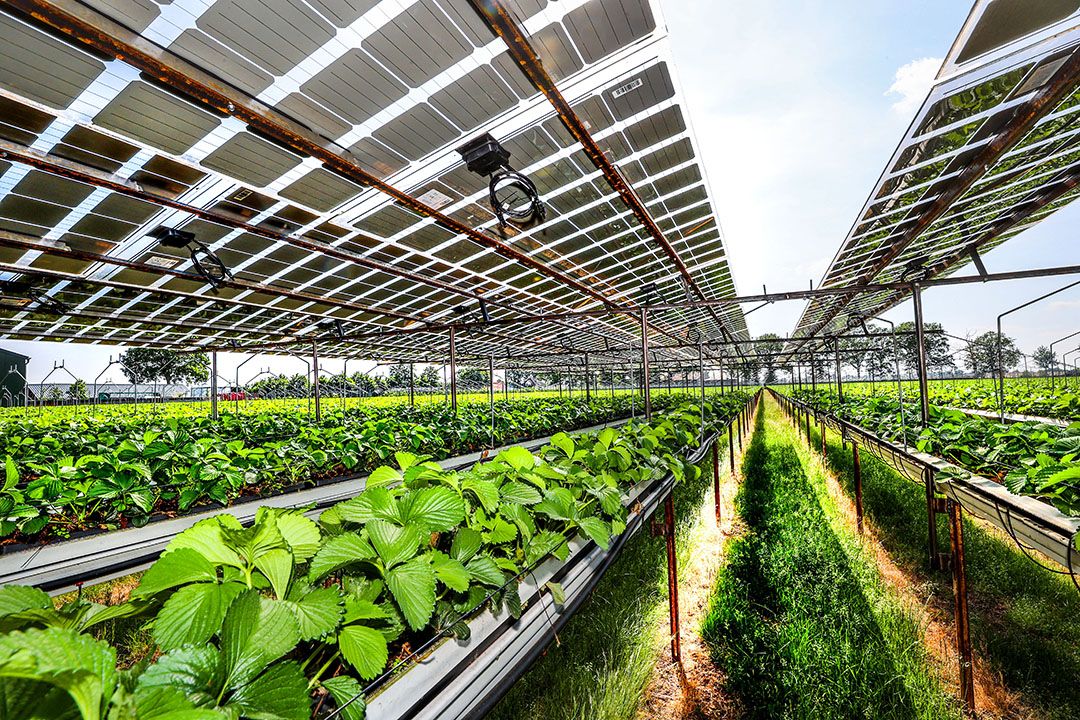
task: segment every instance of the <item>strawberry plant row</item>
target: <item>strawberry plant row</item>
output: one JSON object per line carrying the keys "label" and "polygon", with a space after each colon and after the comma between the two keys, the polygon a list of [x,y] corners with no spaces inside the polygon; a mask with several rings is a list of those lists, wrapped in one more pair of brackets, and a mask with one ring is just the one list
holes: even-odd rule
{"label": "strawberry plant row", "polygon": [[[91,416],[71,417],[50,424],[42,418],[7,418],[0,436],[0,456],[4,457],[4,483],[0,491],[0,536],[8,543],[70,537],[74,533],[143,524],[154,514],[169,516],[232,503],[240,498],[266,496],[324,479],[369,471],[398,451],[420,453],[440,459],[488,447],[488,443],[507,444],[552,434],[560,428],[579,429],[630,415],[632,399],[627,396],[593,398],[541,398],[496,402],[493,414],[487,405],[463,405],[456,416],[446,405],[360,407],[329,413],[318,423],[310,416],[286,410],[248,415],[224,415],[216,421],[206,417],[115,416],[101,420]],[[658,407],[678,401],[676,396],[658,396]]]}
{"label": "strawberry plant row", "polygon": [[[517,446],[466,472],[448,472],[423,455],[397,451],[394,464],[377,467],[362,493],[325,511],[316,524],[299,511],[262,508],[249,528],[228,514],[202,521],[176,537],[124,604],[104,606],[78,599],[56,609],[47,594],[25,586],[0,587],[0,682],[6,710],[17,716],[166,720],[276,719],[303,720],[338,709],[349,720],[364,718],[363,683],[384,673],[395,659],[441,635],[468,642],[467,618],[485,608],[521,614],[517,580],[550,556],[565,560],[570,539],[580,534],[604,549],[627,525],[627,492],[663,472],[678,478],[700,471],[681,455],[699,442],[702,408],[686,403],[651,420],[576,436],[559,433],[537,455]],[[116,650],[96,631],[121,617],[146,619],[156,646],[150,658],[119,670]],[[707,427],[722,426],[747,398],[732,393],[706,404]],[[551,583],[547,589],[557,597],[562,588]]]}
{"label": "strawberry plant row", "polygon": [[841,402],[834,392],[801,390],[793,393],[796,398],[819,410],[831,413],[869,430],[886,439],[905,442],[923,452],[938,456],[979,475],[991,478],[1004,485],[1014,494],[1032,496],[1045,500],[1067,515],[1080,517],[1080,422],[1075,422],[1065,428],[1036,422],[1003,424],[932,405],[930,409],[930,422],[926,428],[919,429],[919,408],[916,402],[905,402],[902,422],[899,402],[891,396],[846,395]]}

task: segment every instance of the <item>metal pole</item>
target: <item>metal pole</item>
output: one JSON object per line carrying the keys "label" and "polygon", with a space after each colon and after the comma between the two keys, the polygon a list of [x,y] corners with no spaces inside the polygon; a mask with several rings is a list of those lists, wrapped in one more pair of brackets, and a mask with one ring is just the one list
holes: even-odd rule
{"label": "metal pole", "polygon": [[916,331],[918,380],[920,392],[921,424],[924,429],[929,423],[929,405],[926,350],[923,316],[923,309],[921,297],[921,286],[917,283],[912,283],[912,297],[914,308]]}
{"label": "metal pole", "polygon": [[409,363],[409,400],[410,406],[415,406],[415,388],[414,367],[414,363]]}
{"label": "metal pole", "polygon": [[315,416],[317,422],[321,421],[321,387],[319,373],[317,343],[312,340],[312,359],[313,379],[315,410]]}
{"label": "metal pole", "polygon": [[644,414],[646,421],[652,420],[652,412],[650,388],[650,383],[648,325],[648,309],[642,308],[640,312],[640,317],[642,337],[642,358]]}
{"label": "metal pole", "polygon": [[699,341],[698,350],[699,382],[700,386],[701,406],[701,442],[704,442],[706,425],[705,410],[706,397],[705,378],[703,359],[703,347]]}
{"label": "metal pole", "polygon": [[449,333],[450,370],[450,386],[451,404],[454,415],[457,416],[457,393],[456,360],[456,331],[454,327],[451,327]]}
{"label": "metal pole", "polygon": [[839,345],[839,341],[834,340],[835,361],[836,377],[838,400],[842,402],[844,398],[843,393],[843,384],[841,374],[841,365]]}
{"label": "metal pole", "polygon": [[855,497],[857,528],[859,534],[863,534],[863,491],[861,461],[858,445],[853,436],[852,443],[853,467],[854,471]]}
{"label": "metal pole", "polygon": [[211,374],[211,418],[217,420],[219,416],[218,411],[218,364],[217,351],[211,351],[211,363],[212,367]]}
{"label": "metal pole", "polygon": [[493,450],[495,446],[495,432],[494,385],[494,378],[493,355],[489,355],[488,367],[489,379],[489,396],[490,428],[491,446]]}
{"label": "metal pole", "polygon": [[590,373],[589,356],[587,352],[584,356],[585,390],[586,399],[587,403],[591,402],[591,392]]}
{"label": "metal pole", "polygon": [[669,615],[671,639],[671,650],[673,662],[681,665],[681,659],[677,560],[675,542],[675,530],[673,496],[673,490],[665,500],[664,508],[669,597]]}
{"label": "metal pole", "polygon": [[956,628],[956,640],[959,659],[961,700],[964,710],[968,713],[973,713],[975,708],[973,660],[969,623],[962,518],[962,510],[959,504],[951,499],[946,499],[946,507],[949,519],[952,554],[951,562],[954,594],[954,617]]}
{"label": "metal pole", "polygon": [[729,424],[727,433],[728,437],[729,453],[729,461],[730,469],[733,479],[735,476],[736,467],[735,464],[734,439],[733,428],[733,422]]}

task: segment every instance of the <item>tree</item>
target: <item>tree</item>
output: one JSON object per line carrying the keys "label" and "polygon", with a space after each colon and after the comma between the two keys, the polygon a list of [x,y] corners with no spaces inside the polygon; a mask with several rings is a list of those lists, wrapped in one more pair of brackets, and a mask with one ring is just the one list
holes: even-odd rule
{"label": "tree", "polygon": [[[925,323],[924,328],[924,344],[928,373],[945,371],[956,368],[948,338],[941,323]],[[897,342],[899,347],[901,364],[906,372],[914,375],[918,370],[918,345],[914,322],[904,322],[896,326]]]}
{"label": "tree", "polygon": [[418,377],[416,383],[419,386],[426,388],[434,388],[440,386],[442,382],[440,375],[435,366],[428,365],[421,373]]}
{"label": "tree", "polygon": [[488,373],[484,370],[477,368],[464,368],[458,371],[458,382],[462,385],[470,388],[485,387],[488,385]]}
{"label": "tree", "polygon": [[1039,346],[1034,352],[1032,358],[1037,367],[1044,371],[1050,371],[1056,368],[1057,362],[1054,353],[1046,346]]}
{"label": "tree", "polygon": [[393,388],[408,388],[411,379],[415,382],[415,372],[412,365],[408,364],[398,364],[390,367],[387,378],[388,385]]}
{"label": "tree", "polygon": [[208,355],[204,353],[183,353],[170,350],[146,348],[132,348],[120,354],[119,358],[125,375],[131,383],[147,383],[163,381],[167,384],[201,382],[208,380],[210,363]]}
{"label": "tree", "polygon": [[78,379],[67,389],[67,397],[71,400],[79,402],[89,400],[86,381]]}
{"label": "tree", "polygon": [[1019,363],[1022,356],[1013,338],[1002,335],[1001,340],[1001,355],[999,361],[997,346],[998,336],[995,331],[987,331],[970,341],[965,350],[965,364],[972,373],[980,376],[995,375],[1000,367],[1006,372],[1016,367]]}
{"label": "tree", "polygon": [[772,333],[766,333],[759,336],[755,345],[755,351],[760,357],[760,363],[765,371],[765,384],[773,384],[776,380],[777,363],[779,359],[778,354],[783,351],[784,345],[779,335]]}

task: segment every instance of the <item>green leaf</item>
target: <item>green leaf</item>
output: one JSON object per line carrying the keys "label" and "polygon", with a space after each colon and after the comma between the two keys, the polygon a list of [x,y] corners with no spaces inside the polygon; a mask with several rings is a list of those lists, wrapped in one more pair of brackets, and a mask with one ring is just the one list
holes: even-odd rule
{"label": "green leaf", "polygon": [[10,456],[5,456],[5,480],[2,489],[5,492],[11,489],[17,485],[19,478],[19,472],[16,464]]}
{"label": "green leaf", "polygon": [[349,625],[342,628],[338,637],[338,644],[343,656],[357,671],[362,678],[369,680],[378,676],[384,669],[388,659],[388,647],[386,639],[381,632],[375,629],[361,625]]}
{"label": "green leaf", "polygon": [[564,605],[566,601],[566,595],[563,587],[560,583],[550,582],[545,583],[545,587],[550,591],[555,602],[560,605]]}
{"label": "green leaf", "polygon": [[462,484],[462,489],[472,492],[475,495],[487,513],[491,513],[495,511],[498,506],[500,494],[499,488],[494,482],[472,478],[468,478]]}
{"label": "green leaf", "polygon": [[492,523],[492,527],[486,532],[482,533],[482,537],[485,543],[492,545],[502,544],[514,540],[517,536],[517,527],[513,524],[505,520],[500,517],[496,517]]}
{"label": "green leaf", "polygon": [[533,486],[518,481],[514,481],[505,484],[499,489],[503,502],[516,503],[522,505],[534,505],[540,502],[542,499],[540,492]]}
{"label": "green leaf", "polygon": [[565,537],[562,535],[553,531],[545,530],[534,536],[527,544],[525,548],[526,563],[530,566],[532,566],[550,554],[554,553],[565,541]]}
{"label": "green leaf", "polygon": [[293,613],[285,602],[260,597],[256,591],[248,591],[236,599],[225,618],[221,631],[221,643],[227,687],[235,688],[247,683],[271,663],[292,650],[300,640],[299,626]]}
{"label": "green leaf", "polygon": [[222,539],[227,547],[237,553],[245,565],[253,565],[257,559],[270,552],[280,549],[289,549],[274,520],[265,518],[261,521],[248,528],[221,528]]}
{"label": "green leaf", "polygon": [[260,555],[255,561],[255,566],[267,579],[270,583],[275,595],[279,599],[284,599],[287,594],[292,575],[294,560],[292,553],[288,550],[283,548],[277,548]]}
{"label": "green leaf", "polygon": [[151,597],[164,590],[191,583],[216,581],[217,577],[214,565],[198,551],[189,547],[183,547],[165,553],[143,574],[138,585],[130,596],[137,598]]}
{"label": "green leaf", "polygon": [[387,576],[387,585],[393,597],[412,630],[419,630],[425,627],[434,610],[436,596],[435,592],[436,586],[435,576],[429,555],[422,555],[390,570]]}
{"label": "green leaf", "polygon": [[485,555],[474,558],[465,566],[471,577],[481,583],[491,586],[497,587],[501,586],[505,583],[506,579],[503,573],[499,568],[494,559]]}
{"label": "green leaf", "polygon": [[154,690],[171,689],[180,690],[190,702],[197,706],[215,706],[224,682],[222,659],[219,651],[213,645],[191,645],[168,652],[147,668],[138,678],[135,694],[137,706],[142,710],[143,706],[153,698],[155,703],[161,701],[160,697],[154,698]]}
{"label": "green leaf", "polygon": [[429,532],[441,532],[450,530],[463,522],[465,515],[464,500],[452,490],[444,487],[433,487],[415,491],[399,501],[399,517],[401,525],[414,525]]}
{"label": "green leaf", "polygon": [[456,533],[450,551],[450,555],[461,562],[465,562],[472,558],[480,549],[482,542],[482,538],[480,532],[468,527],[461,527]]}
{"label": "green leaf", "polygon": [[299,665],[292,661],[275,663],[253,681],[237,690],[229,700],[228,707],[237,707],[245,718],[256,718],[260,720],[310,720],[311,710],[308,683]]}
{"label": "green leaf", "polygon": [[321,588],[313,591],[296,601],[290,601],[286,604],[292,610],[297,621],[301,640],[313,640],[323,638],[335,630],[342,619],[344,608],[342,597],[336,588]]}
{"label": "green leaf", "polygon": [[357,533],[345,533],[329,539],[316,554],[309,565],[309,575],[314,580],[320,578],[325,575],[355,562],[376,558],[376,552],[369,542]]}
{"label": "green leaf", "polygon": [[160,648],[167,651],[189,644],[199,645],[207,642],[218,630],[231,604],[245,588],[240,583],[229,582],[222,584],[206,583],[194,584],[183,587],[169,597],[153,622],[153,636]]}
{"label": "green leaf", "polygon": [[410,526],[402,527],[380,520],[372,520],[366,525],[371,541],[384,565],[388,569],[400,564],[414,557],[421,543],[425,539],[423,533],[419,528]]}
{"label": "green leaf", "polygon": [[380,466],[370,473],[365,483],[365,488],[373,488],[400,482],[402,478],[401,473],[396,469],[386,466]]}
{"label": "green leaf", "polygon": [[617,435],[616,431],[609,427],[601,430],[597,436],[597,442],[603,446],[605,450],[609,449],[613,441]]}
{"label": "green leaf", "polygon": [[189,548],[197,552],[215,565],[231,565],[239,567],[240,563],[236,553],[225,547],[221,531],[224,528],[238,529],[242,527],[238,520],[230,515],[220,515],[200,521],[175,537],[166,548],[166,553],[183,548]]}
{"label": "green leaf", "polygon": [[531,514],[521,505],[514,503],[505,503],[500,510],[500,514],[516,526],[520,535],[525,541],[529,540],[536,531],[536,526]]}
{"label": "green leaf", "polygon": [[573,439],[565,433],[559,432],[551,438],[550,444],[558,449],[569,459],[573,458],[575,450],[575,444]]}
{"label": "green leaf", "polygon": [[274,512],[278,529],[299,564],[315,555],[320,546],[321,534],[316,523],[303,515],[301,510],[278,510]]}
{"label": "green leaf", "polygon": [[67,630],[48,628],[43,630],[34,629],[0,635],[0,677],[38,681],[60,688],[70,695],[84,720],[101,720],[103,708],[111,697],[116,685],[116,653],[107,643]]}
{"label": "green leaf", "polygon": [[588,537],[605,550],[609,549],[610,533],[610,528],[604,521],[596,517],[586,517],[579,520],[578,524]]}
{"label": "green leaf", "polygon": [[0,617],[32,609],[53,609],[52,601],[48,594],[38,588],[16,585],[6,585],[0,588]]}
{"label": "green leaf", "polygon": [[536,459],[533,454],[523,447],[518,446],[514,446],[501,451],[494,460],[504,462],[515,470],[520,471],[532,469],[535,465]]}
{"label": "green leaf", "polygon": [[343,720],[365,720],[366,705],[363,696],[363,688],[354,678],[347,676],[339,676],[325,680],[321,683],[330,693],[339,709],[344,708],[340,714]]}
{"label": "green leaf", "polygon": [[351,522],[366,523],[373,519],[396,520],[396,504],[393,496],[388,489],[380,487],[369,487],[355,498],[335,505],[332,509],[336,509],[342,519]]}
{"label": "green leaf", "polygon": [[461,562],[440,552],[431,553],[433,569],[438,580],[442,582],[445,586],[455,591],[462,592],[468,590],[470,579],[470,574]]}

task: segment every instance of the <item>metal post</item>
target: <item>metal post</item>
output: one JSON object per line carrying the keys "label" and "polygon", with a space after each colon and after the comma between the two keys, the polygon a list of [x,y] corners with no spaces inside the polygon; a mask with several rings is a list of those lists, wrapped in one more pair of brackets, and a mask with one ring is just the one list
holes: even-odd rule
{"label": "metal post", "polygon": [[863,491],[861,461],[858,445],[853,436],[852,441],[852,446],[855,492],[855,498],[857,529],[861,535],[863,532]]}
{"label": "metal post", "polygon": [[941,566],[938,541],[936,498],[933,470],[923,469],[923,476],[927,506],[928,524],[928,547],[929,567],[934,570],[940,570]]}
{"label": "metal post", "polygon": [[489,400],[490,422],[490,440],[491,448],[495,449],[495,432],[494,385],[494,378],[493,355],[489,355],[488,369],[489,377]]}
{"label": "metal post", "polygon": [[918,379],[920,392],[921,424],[924,429],[929,423],[929,406],[927,364],[922,302],[921,297],[921,286],[917,283],[912,283],[912,292],[916,330]]}
{"label": "metal post", "polygon": [[642,307],[640,315],[642,338],[642,357],[644,416],[647,422],[652,419],[652,413],[650,383],[648,327],[648,310]]}
{"label": "metal post", "polygon": [[211,418],[217,420],[219,416],[218,411],[218,364],[217,351],[211,351],[211,363],[212,367],[211,374]]}
{"label": "metal post", "polygon": [[587,352],[584,355],[585,391],[586,399],[587,403],[591,402],[591,392],[590,373],[589,356]]}
{"label": "metal post", "polygon": [[835,361],[836,377],[838,400],[843,402],[843,384],[841,374],[841,366],[839,342],[834,340]]}
{"label": "metal post", "polygon": [[826,424],[824,416],[821,416],[820,420],[821,442],[821,452],[824,460],[827,460],[827,449],[826,428]]}
{"label": "metal post", "polygon": [[966,712],[971,713],[975,710],[973,659],[969,625],[962,517],[962,511],[960,505],[951,499],[946,499],[946,509],[948,514],[952,549],[951,565],[953,581],[954,599],[954,617],[956,628],[956,639],[960,670],[960,690],[962,706]]}
{"label": "metal post", "polygon": [[414,363],[409,363],[409,402],[410,406],[415,406],[415,388],[414,367]]}
{"label": "metal post", "polygon": [[672,660],[677,664],[681,664],[681,659],[677,562],[675,542],[675,530],[673,492],[668,495],[664,505],[667,560],[669,599],[669,612]]}
{"label": "metal post", "polygon": [[457,393],[456,360],[456,330],[452,326],[449,331],[450,375],[450,384],[451,404],[454,415],[457,416]]}
{"label": "metal post", "polygon": [[734,439],[733,428],[733,422],[729,424],[727,433],[728,437],[730,470],[733,478],[735,477],[736,466],[735,465]]}
{"label": "metal post", "polygon": [[712,451],[712,460],[714,483],[714,493],[715,515],[718,527],[721,521],[721,507],[720,484],[719,459],[719,452],[717,444],[714,443]]}
{"label": "metal post", "polygon": [[704,442],[706,425],[705,408],[706,398],[705,377],[703,359],[703,347],[699,341],[698,348],[699,382],[700,386],[701,408],[701,442]]}
{"label": "metal post", "polygon": [[316,422],[321,421],[321,387],[320,383],[317,344],[314,340],[312,343],[312,361],[315,411]]}

